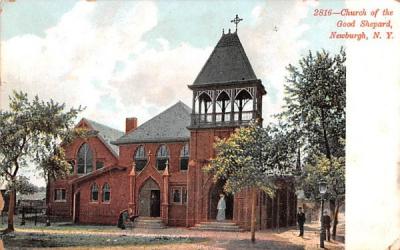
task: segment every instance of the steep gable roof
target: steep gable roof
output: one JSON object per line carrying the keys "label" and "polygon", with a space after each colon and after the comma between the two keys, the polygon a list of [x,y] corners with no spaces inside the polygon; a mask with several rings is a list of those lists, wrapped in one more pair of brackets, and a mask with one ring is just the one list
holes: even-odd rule
{"label": "steep gable roof", "polygon": [[223,83],[235,81],[252,80],[256,80],[257,78],[254,72],[237,34],[236,32],[234,33],[223,34],[207,61],[193,83],[193,85],[199,85],[213,83]]}
{"label": "steep gable roof", "polygon": [[164,111],[141,125],[137,128],[131,132],[123,136],[114,142],[116,145],[121,144],[137,143],[148,142],[158,142],[177,141],[188,140],[190,136],[190,132],[187,128],[190,124],[190,119],[191,109],[186,105],[180,101],[174,105]]}
{"label": "steep gable roof", "polygon": [[98,134],[103,141],[110,149],[117,157],[119,153],[119,147],[113,144],[110,143],[124,135],[124,132],[118,130],[88,119],[84,118],[81,120],[84,120],[87,124],[91,126],[93,130],[98,131]]}

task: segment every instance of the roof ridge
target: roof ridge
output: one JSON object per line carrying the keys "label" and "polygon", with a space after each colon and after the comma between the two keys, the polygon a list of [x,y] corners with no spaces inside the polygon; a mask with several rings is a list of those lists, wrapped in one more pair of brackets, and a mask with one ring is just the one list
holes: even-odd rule
{"label": "roof ridge", "polygon": [[239,37],[237,35],[238,42],[240,43],[239,50],[243,58],[246,62],[245,65],[250,72],[256,76],[256,75],[253,69],[249,59],[248,58],[247,54],[245,53],[244,48],[241,42]]}
{"label": "roof ridge", "polygon": [[128,143],[135,143],[139,141],[155,141],[153,140],[161,141],[170,140],[179,141],[185,139],[189,137],[187,127],[190,123],[191,108],[181,101],[180,100],[156,115],[139,126],[134,130],[122,136],[116,140],[112,142],[115,145],[123,144]]}
{"label": "roof ridge", "polygon": [[179,102],[177,102],[163,111],[154,116],[153,117],[142,124],[135,129],[125,135],[128,135],[135,132],[136,131],[145,125],[149,123],[153,120],[157,118],[163,114],[170,110],[174,107],[181,103],[182,104],[188,108],[190,111],[190,109],[186,104],[179,100],[177,101]]}
{"label": "roof ridge", "polygon": [[119,148],[110,142],[124,135],[124,132],[121,131],[103,124],[93,120],[83,117],[80,121],[85,121],[93,130],[98,131],[98,138],[103,142],[105,146],[109,148],[109,149],[114,155],[114,156],[118,157],[119,153]]}
{"label": "roof ridge", "polygon": [[89,122],[90,123],[94,123],[107,128],[113,130],[117,132],[124,133],[123,131],[117,129],[104,124],[99,122],[95,121],[94,120],[83,117],[82,119],[83,119]]}

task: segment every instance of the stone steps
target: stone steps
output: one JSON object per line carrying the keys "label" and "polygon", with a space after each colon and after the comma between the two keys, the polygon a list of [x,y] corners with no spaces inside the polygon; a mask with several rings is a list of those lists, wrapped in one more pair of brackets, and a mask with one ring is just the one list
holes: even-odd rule
{"label": "stone steps", "polygon": [[166,227],[160,218],[144,217],[139,217],[135,219],[134,223],[132,223],[132,227],[137,228],[156,229],[161,229],[166,228]]}
{"label": "stone steps", "polygon": [[233,222],[223,222],[212,221],[208,222],[202,222],[198,224],[197,224],[193,227],[190,229],[205,231],[219,231],[236,232],[240,232],[245,231],[236,224]]}

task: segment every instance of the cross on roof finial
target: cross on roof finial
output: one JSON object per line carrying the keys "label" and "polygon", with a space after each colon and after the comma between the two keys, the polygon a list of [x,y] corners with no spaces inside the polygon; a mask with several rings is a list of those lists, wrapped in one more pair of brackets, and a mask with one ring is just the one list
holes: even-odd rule
{"label": "cross on roof finial", "polygon": [[239,22],[243,20],[241,17],[240,19],[236,13],[236,17],[232,20],[230,21],[234,23],[235,23],[236,27],[236,33],[237,31],[237,27]]}

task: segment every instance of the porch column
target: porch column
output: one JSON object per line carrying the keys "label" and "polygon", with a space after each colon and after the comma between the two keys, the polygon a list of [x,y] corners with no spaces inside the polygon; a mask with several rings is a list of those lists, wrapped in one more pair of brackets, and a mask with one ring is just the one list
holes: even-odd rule
{"label": "porch column", "polygon": [[216,121],[216,90],[213,90],[212,103],[212,122],[215,123]]}
{"label": "porch column", "polygon": [[169,197],[168,193],[169,195],[169,164],[167,159],[166,166],[166,167],[163,173],[163,195],[162,208],[162,212],[161,219],[163,220],[164,224],[168,225],[168,219]]}
{"label": "porch column", "polygon": [[257,114],[256,116],[257,110],[257,97],[256,99],[257,94],[257,90],[256,89],[258,88],[253,88],[252,95],[253,93],[253,99],[252,97],[253,105],[252,110],[253,108],[252,115],[252,119],[257,119]]}
{"label": "porch column", "polygon": [[234,114],[235,98],[235,91],[233,90],[231,90],[230,93],[231,110],[230,117],[230,121],[233,122],[234,120]]}
{"label": "porch column", "polygon": [[129,210],[128,208],[129,214],[137,215],[138,214],[136,210],[136,199],[135,195],[136,187],[135,189],[136,183],[136,176],[135,165],[135,161],[133,161],[132,168],[132,169],[129,175],[130,181],[130,189]]}
{"label": "porch column", "polygon": [[74,192],[73,195],[73,209],[72,207],[73,211],[73,214],[72,219],[73,223],[76,223],[76,192]]}

